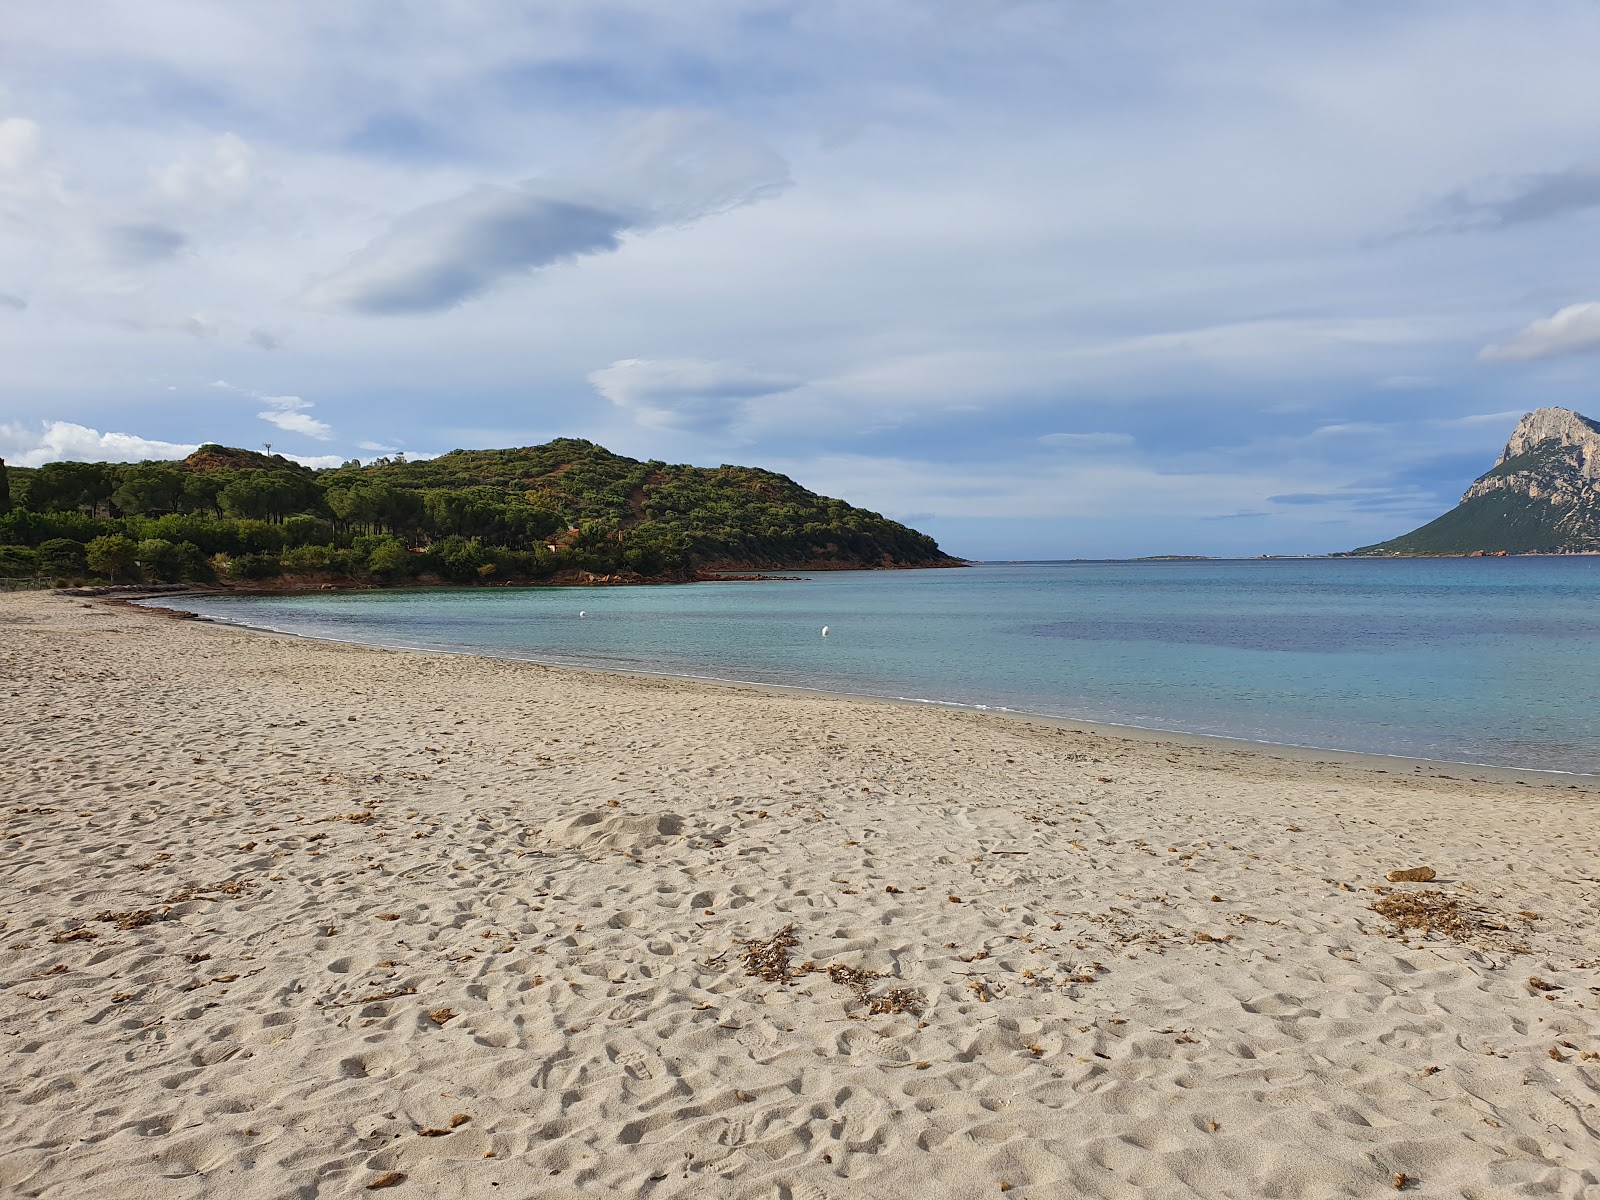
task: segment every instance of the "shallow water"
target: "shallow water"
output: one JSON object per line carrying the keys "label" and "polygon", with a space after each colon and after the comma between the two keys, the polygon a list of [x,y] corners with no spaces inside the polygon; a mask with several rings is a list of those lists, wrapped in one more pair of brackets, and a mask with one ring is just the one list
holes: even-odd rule
{"label": "shallow water", "polygon": [[1424,560],[1262,560],[1213,562],[992,564],[952,570],[821,573],[802,581],[637,587],[377,591],[291,596],[208,597],[168,602],[217,618],[288,632],[364,643],[488,654],[556,663],[793,685],[861,694],[1004,709],[1253,740],[1547,770],[1600,772],[1600,557]]}

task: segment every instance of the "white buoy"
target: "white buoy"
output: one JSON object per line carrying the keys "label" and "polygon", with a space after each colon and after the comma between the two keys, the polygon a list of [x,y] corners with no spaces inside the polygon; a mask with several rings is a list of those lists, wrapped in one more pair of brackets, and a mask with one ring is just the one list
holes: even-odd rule
{"label": "white buoy", "polygon": [[580,619],[586,618],[586,611],[580,611],[578,615]]}
{"label": "white buoy", "polygon": [[829,635],[829,627],[825,625],[821,630],[821,635],[824,639]]}

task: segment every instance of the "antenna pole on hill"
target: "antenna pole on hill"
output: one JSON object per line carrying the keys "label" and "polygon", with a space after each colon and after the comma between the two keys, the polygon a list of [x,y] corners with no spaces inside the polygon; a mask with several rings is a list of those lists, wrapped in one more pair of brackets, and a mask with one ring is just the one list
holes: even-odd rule
{"label": "antenna pole on hill", "polygon": [[272,445],[269,441],[268,443],[263,443],[265,453],[270,456],[272,452]]}

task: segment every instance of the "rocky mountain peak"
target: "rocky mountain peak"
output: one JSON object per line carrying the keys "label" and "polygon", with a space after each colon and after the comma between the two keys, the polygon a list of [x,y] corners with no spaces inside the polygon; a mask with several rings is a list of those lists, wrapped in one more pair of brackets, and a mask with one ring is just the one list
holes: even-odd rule
{"label": "rocky mountain peak", "polygon": [[1591,478],[1600,478],[1600,425],[1572,410],[1560,407],[1545,407],[1526,414],[1521,418],[1497,461],[1498,466],[1515,457],[1526,454],[1547,442],[1580,450],[1588,469],[1584,473]]}

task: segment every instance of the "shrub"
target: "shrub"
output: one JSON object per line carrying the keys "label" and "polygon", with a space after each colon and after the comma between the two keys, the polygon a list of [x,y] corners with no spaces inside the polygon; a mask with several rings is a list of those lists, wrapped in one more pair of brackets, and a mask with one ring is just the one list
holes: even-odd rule
{"label": "shrub", "polygon": [[40,544],[36,552],[39,571],[43,574],[61,577],[81,576],[87,569],[84,543],[64,538],[51,538]]}
{"label": "shrub", "polygon": [[244,554],[225,559],[222,570],[231,578],[253,580],[273,577],[281,574],[281,564],[276,556],[261,554]]}
{"label": "shrub", "polygon": [[39,569],[37,552],[25,546],[0,545],[0,576],[9,576],[14,577],[35,575]]}
{"label": "shrub", "polygon": [[366,568],[376,574],[392,578],[408,576],[413,571],[413,557],[400,539],[387,538],[382,540],[367,553]]}
{"label": "shrub", "polygon": [[306,545],[284,551],[278,558],[285,571],[332,571],[348,573],[351,566],[351,555],[349,551],[326,545]]}
{"label": "shrub", "polygon": [[184,578],[184,565],[183,556],[178,546],[168,540],[160,538],[148,538],[138,542],[136,548],[137,561],[147,579],[158,582],[173,582]]}

